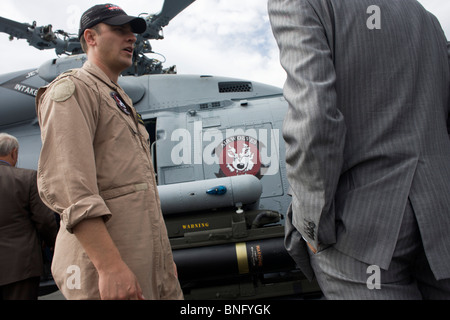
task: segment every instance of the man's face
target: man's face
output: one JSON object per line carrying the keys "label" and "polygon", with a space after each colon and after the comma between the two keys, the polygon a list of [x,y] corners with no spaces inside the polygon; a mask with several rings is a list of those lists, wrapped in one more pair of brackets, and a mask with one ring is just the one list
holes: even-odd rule
{"label": "man's face", "polygon": [[136,41],[136,37],[133,33],[130,25],[128,24],[120,26],[113,26],[101,23],[99,25],[99,31],[96,37],[96,44],[95,53],[96,57],[103,65],[111,70],[111,71],[119,73],[131,66],[132,62],[134,45]]}

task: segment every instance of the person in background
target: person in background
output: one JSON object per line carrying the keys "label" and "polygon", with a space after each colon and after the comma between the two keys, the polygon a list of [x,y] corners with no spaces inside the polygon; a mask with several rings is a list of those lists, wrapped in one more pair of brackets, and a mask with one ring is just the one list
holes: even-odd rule
{"label": "person in background", "polygon": [[36,170],[16,168],[19,151],[19,142],[15,137],[5,133],[0,133],[0,300],[36,300],[38,296],[40,278],[43,272],[43,259],[41,247],[43,240],[48,247],[53,247],[58,229],[54,214],[40,199],[37,187],[37,174]]}

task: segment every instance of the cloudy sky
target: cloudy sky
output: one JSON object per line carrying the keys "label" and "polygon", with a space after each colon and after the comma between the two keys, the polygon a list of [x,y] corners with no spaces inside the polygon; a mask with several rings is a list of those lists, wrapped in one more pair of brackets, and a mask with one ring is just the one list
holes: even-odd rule
{"label": "cloudy sky", "polygon": [[[196,0],[165,27],[164,32],[165,39],[151,42],[154,51],[163,55],[166,58],[157,57],[164,62],[165,67],[176,65],[179,74],[205,74],[227,76],[257,81],[282,87],[285,79],[284,71],[280,68],[278,50],[270,28],[266,7],[266,0]],[[80,16],[86,9],[99,2],[84,0],[69,0],[57,2],[48,0],[1,0],[0,8],[0,16],[13,20],[30,23],[36,21],[38,26],[52,24],[54,30],[62,29],[70,33],[76,33]],[[54,50],[41,51],[29,46],[25,40],[14,40],[10,42],[7,34],[0,33],[0,74],[37,67],[42,63],[55,57]],[[117,0],[112,2],[120,6],[130,15],[151,14],[160,12],[164,0]],[[450,40],[450,0],[419,0],[426,8],[437,16],[440,21],[448,39]]]}

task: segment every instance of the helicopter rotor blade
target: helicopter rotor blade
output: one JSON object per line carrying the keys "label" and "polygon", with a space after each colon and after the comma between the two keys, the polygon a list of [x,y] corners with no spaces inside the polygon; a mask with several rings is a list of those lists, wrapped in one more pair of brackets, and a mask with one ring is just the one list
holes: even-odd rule
{"label": "helicopter rotor blade", "polygon": [[20,39],[24,39],[31,40],[32,35],[32,31],[29,30],[34,26],[26,23],[20,23],[6,18],[0,17],[0,32],[6,33],[10,35],[11,41],[13,37]]}
{"label": "helicopter rotor blade", "polygon": [[162,10],[158,14],[152,15],[146,18],[147,22],[147,28],[146,32],[142,36],[143,38],[148,39],[161,39],[163,38],[160,34],[161,29],[169,24],[171,20],[186,8],[196,0],[165,0]]}
{"label": "helicopter rotor blade", "polygon": [[154,23],[162,27],[166,26],[171,20],[191,4],[196,0],[166,0],[160,13],[157,14]]}
{"label": "helicopter rotor blade", "polygon": [[[144,33],[137,35],[136,46],[134,52],[134,61],[132,74],[137,75],[153,73],[161,73],[163,69],[158,61],[153,59],[149,59],[144,56],[145,53],[151,53],[151,46],[149,40],[154,39],[163,39],[162,28],[168,25],[171,20],[196,0],[165,0],[161,10],[159,13],[145,17],[147,28]],[[40,26],[36,26],[36,21],[31,24],[21,23],[1,17],[0,18],[0,31],[9,34],[11,40],[15,38],[22,39],[26,39],[30,45],[40,50],[49,49],[54,49],[57,55],[65,54],[70,55],[74,55],[82,53],[82,49],[79,41],[77,37],[72,37],[67,33],[62,30],[53,31],[52,25]]]}
{"label": "helicopter rotor blade", "polygon": [[62,34],[62,31],[53,32],[52,25],[42,26],[36,26],[36,21],[32,24],[24,23],[20,23],[6,18],[0,17],[0,31],[10,35],[10,40],[16,39],[25,39],[32,46],[40,50],[49,49],[55,49],[57,54],[76,54],[81,52],[81,47],[77,38],[71,38],[65,33],[65,39],[61,39],[56,36],[56,33]]}

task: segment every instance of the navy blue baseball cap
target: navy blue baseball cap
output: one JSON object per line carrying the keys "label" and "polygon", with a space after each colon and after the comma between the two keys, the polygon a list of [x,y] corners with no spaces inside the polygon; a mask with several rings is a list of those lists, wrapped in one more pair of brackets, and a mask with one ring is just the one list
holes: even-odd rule
{"label": "navy blue baseball cap", "polygon": [[132,29],[133,33],[139,34],[145,32],[147,26],[146,22],[143,18],[131,16],[127,15],[123,9],[118,6],[113,4],[108,3],[104,4],[96,5],[87,10],[82,16],[80,20],[79,39],[83,35],[85,30],[93,27],[99,23],[103,23],[116,26],[127,24],[129,23]]}

